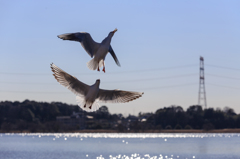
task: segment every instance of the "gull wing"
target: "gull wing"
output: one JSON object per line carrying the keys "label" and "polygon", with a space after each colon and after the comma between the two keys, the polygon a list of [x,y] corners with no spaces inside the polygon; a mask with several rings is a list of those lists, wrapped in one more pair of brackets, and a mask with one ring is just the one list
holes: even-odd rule
{"label": "gull wing", "polygon": [[119,90],[107,90],[99,89],[98,97],[96,98],[100,101],[98,102],[111,103],[125,103],[136,99],[142,96],[143,94],[143,92],[135,92]]}
{"label": "gull wing", "polygon": [[92,57],[94,56],[100,45],[100,44],[94,41],[89,33],[83,32],[80,32],[76,33],[69,33],[58,35],[58,38],[65,40],[75,41],[80,42],[82,46],[88,54]]}
{"label": "gull wing", "polygon": [[108,50],[112,56],[118,66],[120,66],[120,64],[116,55],[111,46],[110,44],[109,50]]}
{"label": "gull wing", "polygon": [[57,67],[57,66],[52,63],[51,66],[52,72],[54,73],[53,75],[58,82],[62,85],[67,88],[75,94],[78,95],[82,96],[86,96],[87,93],[89,89],[89,86],[85,84],[80,81],[75,77],[72,76],[61,69]]}

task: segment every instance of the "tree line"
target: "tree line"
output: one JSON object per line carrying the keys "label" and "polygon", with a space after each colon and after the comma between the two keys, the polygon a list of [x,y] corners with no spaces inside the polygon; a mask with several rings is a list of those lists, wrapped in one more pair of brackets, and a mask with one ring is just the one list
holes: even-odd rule
{"label": "tree line", "polygon": [[198,105],[189,106],[186,111],[180,106],[172,106],[160,108],[154,113],[144,113],[140,112],[137,116],[131,115],[125,117],[121,114],[111,114],[106,106],[102,106],[97,112],[84,112],[78,105],[70,105],[59,102],[53,102],[49,103],[45,102],[39,102],[26,100],[22,102],[14,102],[6,101],[0,102],[0,132],[62,132],[75,131],[80,129],[80,125],[71,125],[57,121],[57,117],[62,116],[70,116],[72,119],[74,113],[83,112],[80,120],[84,120],[84,129],[95,129],[116,130],[120,132],[143,132],[147,130],[176,129],[203,129],[205,130],[231,128],[240,128],[240,114],[236,114],[232,108],[226,107],[224,109],[216,108],[218,109],[210,108],[204,109]]}

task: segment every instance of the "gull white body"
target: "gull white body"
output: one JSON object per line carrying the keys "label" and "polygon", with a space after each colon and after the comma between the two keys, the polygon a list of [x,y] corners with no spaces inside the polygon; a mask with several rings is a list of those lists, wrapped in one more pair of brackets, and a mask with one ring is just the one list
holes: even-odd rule
{"label": "gull white body", "polygon": [[108,52],[108,48],[104,45],[100,45],[100,46],[93,59],[88,62],[87,65],[89,68],[90,69],[94,70],[98,69],[99,72],[99,68],[103,67],[101,66],[105,66],[105,65],[104,61],[106,56]]}
{"label": "gull white body", "polygon": [[86,96],[85,97],[83,103],[85,102],[85,105],[82,107],[90,107],[90,110],[97,97],[99,90],[100,81],[98,79],[95,84],[89,87],[89,89]]}
{"label": "gull white body", "polygon": [[109,47],[110,47],[111,40],[115,32],[110,32],[108,36],[101,42],[99,47],[96,53],[95,54],[94,58],[87,63],[88,68],[94,70],[98,69],[98,71],[100,71],[99,68],[101,68],[103,65],[103,70],[105,73],[105,65],[104,61],[106,56],[109,51]]}

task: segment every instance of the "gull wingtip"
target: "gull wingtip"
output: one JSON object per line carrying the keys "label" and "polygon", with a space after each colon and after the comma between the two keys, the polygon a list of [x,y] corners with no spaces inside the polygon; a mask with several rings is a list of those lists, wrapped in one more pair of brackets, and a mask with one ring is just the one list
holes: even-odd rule
{"label": "gull wingtip", "polygon": [[63,40],[65,40],[63,34],[59,35],[57,35],[57,37]]}
{"label": "gull wingtip", "polygon": [[53,70],[53,67],[56,65],[52,62],[50,65],[50,66]]}

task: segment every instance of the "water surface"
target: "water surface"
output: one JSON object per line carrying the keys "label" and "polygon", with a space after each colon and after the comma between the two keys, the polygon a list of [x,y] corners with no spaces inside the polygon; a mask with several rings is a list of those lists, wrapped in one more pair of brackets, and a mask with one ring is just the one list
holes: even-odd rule
{"label": "water surface", "polygon": [[77,159],[121,159],[180,159],[190,159],[194,158],[199,159],[233,159],[240,158],[240,134],[235,133],[231,134],[203,134],[175,133],[177,134],[169,133],[98,133],[33,133],[29,134],[0,134],[0,158],[3,159]]}

